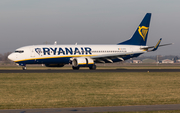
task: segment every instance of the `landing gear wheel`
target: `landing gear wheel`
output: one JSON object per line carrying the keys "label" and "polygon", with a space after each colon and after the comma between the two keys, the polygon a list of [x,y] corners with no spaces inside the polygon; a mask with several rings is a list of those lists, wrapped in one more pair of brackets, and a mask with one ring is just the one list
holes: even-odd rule
{"label": "landing gear wheel", "polygon": [[90,70],[96,70],[96,65],[92,65],[94,66],[89,67]]}
{"label": "landing gear wheel", "polygon": [[25,70],[28,68],[25,66],[23,66],[22,69]]}
{"label": "landing gear wheel", "polygon": [[79,67],[76,67],[72,66],[73,70],[79,70]]}

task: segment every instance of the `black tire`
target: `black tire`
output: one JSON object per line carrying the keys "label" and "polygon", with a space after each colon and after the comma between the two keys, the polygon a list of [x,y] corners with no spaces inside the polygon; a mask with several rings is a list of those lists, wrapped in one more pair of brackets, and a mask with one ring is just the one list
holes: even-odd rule
{"label": "black tire", "polygon": [[28,69],[24,66],[21,68],[24,70]]}
{"label": "black tire", "polygon": [[73,70],[79,70],[79,67],[76,67],[72,66]]}
{"label": "black tire", "polygon": [[92,65],[94,66],[89,67],[90,70],[96,70],[96,65]]}

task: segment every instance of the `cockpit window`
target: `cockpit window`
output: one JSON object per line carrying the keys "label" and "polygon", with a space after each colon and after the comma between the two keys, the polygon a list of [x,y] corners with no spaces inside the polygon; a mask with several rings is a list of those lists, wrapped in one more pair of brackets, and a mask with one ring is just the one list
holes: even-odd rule
{"label": "cockpit window", "polygon": [[21,50],[16,50],[15,53],[23,53],[25,51]]}

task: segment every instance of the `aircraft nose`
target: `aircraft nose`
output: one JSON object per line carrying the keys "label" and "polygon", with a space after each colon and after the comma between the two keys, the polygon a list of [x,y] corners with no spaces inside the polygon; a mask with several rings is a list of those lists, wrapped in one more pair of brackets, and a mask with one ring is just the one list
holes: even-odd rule
{"label": "aircraft nose", "polygon": [[8,60],[9,59],[12,61],[14,61],[15,57],[16,56],[12,53],[8,56]]}

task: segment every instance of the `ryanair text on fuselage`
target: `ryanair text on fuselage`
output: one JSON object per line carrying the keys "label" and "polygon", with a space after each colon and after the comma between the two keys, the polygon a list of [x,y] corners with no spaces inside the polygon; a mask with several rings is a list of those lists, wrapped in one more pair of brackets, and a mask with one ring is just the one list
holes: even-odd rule
{"label": "ryanair text on fuselage", "polygon": [[[78,48],[76,47],[74,48],[70,47],[60,48],[62,47],[56,48],[58,47],[53,48],[49,47],[51,48],[43,47],[45,48],[42,48],[44,56],[45,55],[50,55],[51,51],[53,55],[77,55],[75,54],[84,55],[89,55],[87,54],[91,55],[92,54],[91,51],[92,49],[89,47],[82,47]],[[35,48],[35,50],[39,55],[41,52],[41,48]]]}

